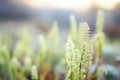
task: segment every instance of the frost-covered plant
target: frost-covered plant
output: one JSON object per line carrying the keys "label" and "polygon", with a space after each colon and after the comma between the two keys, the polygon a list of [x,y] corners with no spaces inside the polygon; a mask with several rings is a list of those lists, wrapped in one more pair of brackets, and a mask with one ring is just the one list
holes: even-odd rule
{"label": "frost-covered plant", "polygon": [[88,80],[88,76],[89,68],[92,63],[92,57],[93,49],[93,45],[92,40],[89,39],[89,25],[88,27],[87,23],[84,22],[80,24],[80,28],[81,26],[80,31],[81,31],[80,34],[80,38],[79,47],[78,49],[78,44],[74,44],[74,43],[70,37],[67,39],[66,48],[66,52],[65,57],[68,69],[68,73],[66,79],[67,80]]}

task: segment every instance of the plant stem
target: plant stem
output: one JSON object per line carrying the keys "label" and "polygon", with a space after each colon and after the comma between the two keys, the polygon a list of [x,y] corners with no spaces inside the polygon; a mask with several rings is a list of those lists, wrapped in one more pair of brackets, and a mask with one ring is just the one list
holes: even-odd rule
{"label": "plant stem", "polygon": [[86,73],[85,80],[87,80],[89,70],[86,66]]}
{"label": "plant stem", "polygon": [[79,71],[80,75],[79,80],[83,79],[82,78],[81,73],[82,66],[81,62],[83,59],[84,51],[85,47],[85,43],[83,46],[83,51],[81,55],[81,57],[80,61],[81,59],[80,63],[80,67]]}

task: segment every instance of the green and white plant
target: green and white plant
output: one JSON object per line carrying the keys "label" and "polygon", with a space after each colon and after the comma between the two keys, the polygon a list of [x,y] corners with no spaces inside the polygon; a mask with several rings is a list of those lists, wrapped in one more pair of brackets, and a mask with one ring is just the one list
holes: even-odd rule
{"label": "green and white plant", "polygon": [[80,24],[80,32],[81,30],[80,34],[80,38],[78,43],[79,43],[79,47],[78,49],[78,44],[75,44],[74,43],[70,37],[68,37],[66,45],[66,49],[65,58],[67,65],[68,71],[67,75],[66,80],[88,80],[89,67],[91,66],[93,57],[92,58],[93,50],[93,42],[94,41],[90,40],[89,35],[89,27],[87,23],[84,22]]}

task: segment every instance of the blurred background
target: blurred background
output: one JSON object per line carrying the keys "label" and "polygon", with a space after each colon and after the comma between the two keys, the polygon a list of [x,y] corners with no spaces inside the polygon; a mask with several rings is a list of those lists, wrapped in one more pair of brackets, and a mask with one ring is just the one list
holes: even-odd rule
{"label": "blurred background", "polygon": [[[81,22],[86,22],[88,23],[90,27],[92,32],[95,30],[96,20],[96,15],[98,10],[100,9],[104,11],[105,13],[104,32],[105,32],[107,37],[111,40],[115,40],[119,38],[120,38],[120,0],[0,0],[0,30],[1,34],[11,35],[11,36],[13,39],[13,44],[15,43],[17,39],[19,39],[20,36],[19,36],[22,32],[21,30],[25,27],[29,28],[30,34],[33,40],[35,45],[37,45],[37,41],[36,39],[38,35],[42,33],[42,34],[47,35],[50,30],[52,26],[53,21],[57,21],[59,26],[60,32],[60,39],[64,40],[67,35],[68,37],[68,33],[70,30],[70,24],[69,17],[71,14],[75,15],[76,20],[78,24]],[[119,41],[118,42],[119,44]]]}
{"label": "blurred background", "polygon": [[31,30],[32,35],[36,35],[40,33],[46,33],[50,30],[52,22],[55,20],[58,21],[59,27],[61,31],[65,31],[63,33],[67,31],[65,30],[69,30],[69,17],[71,14],[75,15],[76,18],[78,23],[83,22],[88,22],[89,26],[91,27],[92,31],[94,31],[96,16],[97,10],[100,9],[104,10],[105,12],[105,30],[104,30],[109,37],[112,38],[116,38],[120,37],[120,0],[0,0],[0,30],[3,31],[13,33],[13,35],[16,35],[19,30],[23,27],[26,26],[30,28]]}
{"label": "blurred background", "polygon": [[97,11],[99,10],[103,10],[105,14],[104,31],[107,39],[103,50],[103,63],[106,64],[111,64],[115,66],[117,70],[119,70],[120,72],[120,0],[0,0],[0,34],[7,36],[12,38],[12,42],[13,46],[19,40],[20,36],[22,33],[23,28],[26,27],[29,29],[30,34],[31,38],[32,36],[33,46],[38,46],[37,37],[40,34],[47,35],[50,30],[51,30],[53,21],[57,21],[58,23],[59,28],[60,32],[60,39],[61,43],[63,40],[65,43],[65,40],[69,33],[70,29],[70,23],[69,18],[71,14],[75,15],[76,20],[78,26],[80,22],[87,22],[91,29],[92,33],[94,33],[96,24],[96,19]]}

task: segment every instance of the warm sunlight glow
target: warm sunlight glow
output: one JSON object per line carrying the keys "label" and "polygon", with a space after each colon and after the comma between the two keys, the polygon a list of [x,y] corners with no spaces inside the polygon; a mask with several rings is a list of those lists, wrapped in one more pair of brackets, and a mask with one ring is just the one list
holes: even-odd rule
{"label": "warm sunlight glow", "polygon": [[24,2],[28,5],[34,7],[47,7],[60,8],[70,9],[71,8],[75,8],[79,7],[81,9],[85,9],[83,10],[90,8],[92,1],[93,0],[49,0],[51,1],[45,0],[25,0],[27,1],[22,1]]}
{"label": "warm sunlight glow", "polygon": [[[80,7],[84,8],[90,6],[92,2],[92,0],[48,0],[50,1],[46,0],[19,0],[21,1],[18,0],[17,3],[18,1],[33,7],[40,7],[45,6],[52,7],[56,8],[54,7],[63,8],[74,8],[79,6]],[[17,0],[15,0],[15,1],[16,1]]]}
{"label": "warm sunlight glow", "polygon": [[95,1],[97,5],[98,6],[99,6],[103,8],[110,9],[114,8],[117,2],[117,0],[97,0]]}
{"label": "warm sunlight glow", "polygon": [[120,2],[120,0],[12,0],[15,1],[17,3],[22,3],[31,7],[38,8],[42,7],[55,8],[71,9],[83,10],[87,10],[91,8],[91,6],[98,6],[102,8],[109,9],[110,9],[114,8],[116,4]]}
{"label": "warm sunlight glow", "polygon": [[79,6],[83,8],[87,7],[85,6],[90,6],[92,2],[92,0],[51,0],[51,2],[50,3],[55,6],[57,6],[63,8],[73,8]]}

